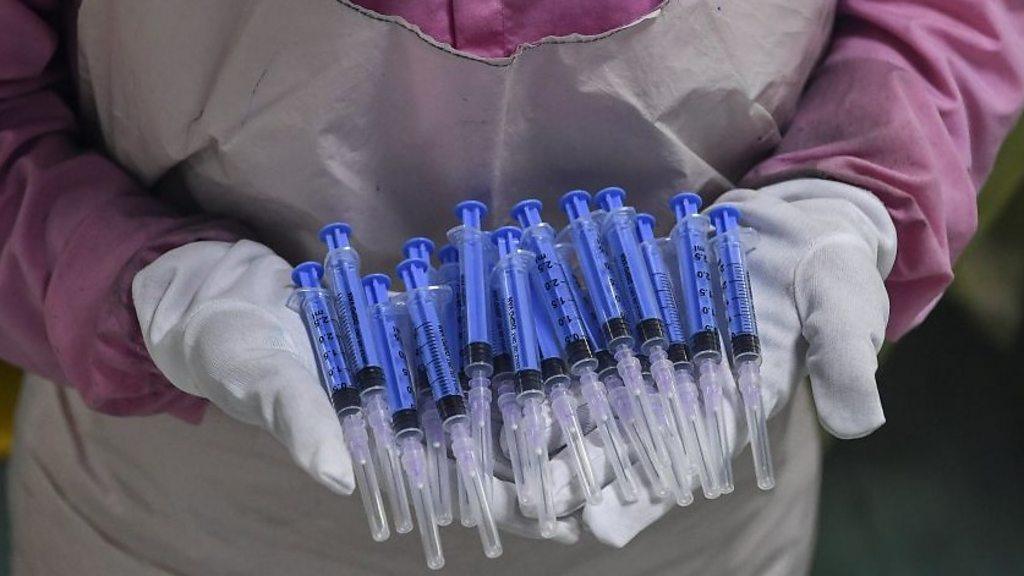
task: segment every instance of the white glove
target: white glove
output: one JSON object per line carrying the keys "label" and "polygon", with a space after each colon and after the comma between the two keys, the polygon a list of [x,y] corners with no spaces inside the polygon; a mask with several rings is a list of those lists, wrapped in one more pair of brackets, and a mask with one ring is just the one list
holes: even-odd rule
{"label": "white glove", "polygon": [[301,318],[285,305],[292,290],[289,264],[261,244],[243,240],[234,244],[208,241],[189,244],[168,252],[140,271],[133,280],[133,298],[146,346],[155,363],[172,384],[187,393],[206,398],[232,418],[266,429],[287,448],[296,464],[329,489],[340,494],[351,494],[355,486],[351,463],[343,443],[340,423],[319,383],[314,360]]}
{"label": "white glove", "polygon": [[[293,290],[290,265],[267,247],[247,240],[232,244],[220,242],[196,242],[166,253],[138,273],[133,281],[133,298],[146,346],[155,363],[172,384],[187,393],[206,398],[232,418],[264,428],[286,447],[296,464],[317,481],[338,494],[352,494],[356,484],[337,416],[319,382],[313,353],[300,316],[285,306]],[[536,522],[521,515],[513,504],[515,500],[512,485],[501,481],[495,483],[495,517],[500,527],[517,534],[539,538]],[[575,521],[559,523],[556,540],[574,542],[580,532]]]}
{"label": "white glove", "polygon": [[[896,249],[896,231],[883,205],[875,196],[859,188],[826,180],[802,179],[769,186],[758,191],[737,189],[722,196],[717,202],[737,205],[742,214],[742,223],[758,232],[759,241],[747,260],[755,305],[763,357],[762,369],[764,404],[768,415],[776,413],[790,400],[796,386],[808,376],[821,426],[838,438],[857,438],[871,433],[885,422],[875,379],[878,352],[882,345],[890,307],[883,282],[893,266]],[[636,504],[626,505],[613,496],[610,485],[601,504],[584,508],[583,523],[603,543],[621,547],[675,506],[669,498],[655,502],[645,493]],[[732,413],[729,443],[734,455],[748,442],[742,403],[734,389],[726,392],[726,410]]]}

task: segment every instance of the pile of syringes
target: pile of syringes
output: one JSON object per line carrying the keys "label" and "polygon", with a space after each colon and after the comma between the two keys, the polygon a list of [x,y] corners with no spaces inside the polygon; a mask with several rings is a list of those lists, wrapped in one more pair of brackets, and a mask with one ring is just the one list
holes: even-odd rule
{"label": "pile of syringes", "polygon": [[604,493],[592,464],[591,450],[602,450],[618,499],[635,502],[641,481],[655,498],[671,498],[682,507],[692,503],[695,486],[710,500],[733,490],[732,455],[737,444],[724,399],[736,387],[742,402],[758,486],[766,491],[775,485],[760,383],[760,347],[746,262],[753,232],[740,226],[738,209],[725,205],[701,214],[701,197],[683,192],[669,201],[676,222],[668,238],[657,238],[654,218],[626,206],[622,188],[606,188],[593,197],[583,190],[566,193],[559,202],[569,222],[560,233],[542,219],[540,200],[523,200],[509,214],[516,225],[485,231],[486,205],[465,200],[454,209],[458,221],[433,263],[434,245],[428,238],[411,238],[403,248],[405,258],[395,270],[405,289],[396,293],[387,274],[363,274],[348,224],[332,223],[319,232],[328,252],[323,265],[307,261],[293,270],[295,291],[289,305],[301,315],[316,357],[321,383],[340,420],[373,539],[383,541],[390,536],[385,497],[397,532],[419,531],[428,566],[435,570],[445,565],[438,527],[452,523],[454,506],[464,527],[477,527],[486,557],[497,558],[503,551],[492,508],[496,431],[503,433],[519,506],[538,518],[541,536],[554,536],[556,518],[549,458],[549,429],[564,441],[577,485],[589,504],[600,503]]}

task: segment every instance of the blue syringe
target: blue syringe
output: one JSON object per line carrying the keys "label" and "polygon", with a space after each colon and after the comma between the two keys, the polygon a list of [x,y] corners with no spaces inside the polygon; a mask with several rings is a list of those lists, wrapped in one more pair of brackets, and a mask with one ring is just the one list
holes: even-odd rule
{"label": "blue syringe", "polygon": [[[555,230],[541,219],[542,204],[539,200],[531,199],[520,202],[513,207],[511,214],[523,228],[523,245],[535,256],[530,275],[534,294],[541,302],[538,310],[546,310],[547,322],[538,317],[538,331],[542,345],[549,330],[560,350],[559,359],[565,358],[570,372],[579,378],[581,395],[587,400],[590,415],[599,431],[606,460],[611,464],[626,502],[635,499],[636,490],[630,467],[628,450],[613,418],[605,389],[596,372],[597,363],[587,321],[572,271],[558,249]],[[594,478],[591,464],[582,437],[571,446],[584,493],[588,501],[596,502],[600,496],[600,488]],[[558,392],[560,405],[572,401],[571,394]],[[576,430],[563,431],[567,439],[575,433],[583,435],[576,422]],[[551,393],[552,404],[558,416],[560,407],[555,406],[556,394]],[[564,405],[561,410],[568,423],[570,416]],[[571,421],[576,421],[574,409]]]}
{"label": "blue syringe", "polygon": [[435,404],[450,439],[450,448],[455,458],[460,480],[467,489],[469,502],[483,545],[485,555],[492,558],[501,555],[502,547],[481,473],[482,468],[466,411],[465,402],[448,350],[436,296],[429,286],[428,267],[422,260],[407,259],[398,265],[397,272],[402,279],[406,289],[404,301],[411,319],[417,347],[422,360]]}
{"label": "blue syringe", "polygon": [[[502,421],[502,434],[506,443],[518,501],[524,509],[532,506],[534,497],[527,482],[521,455],[527,453],[522,447],[523,438],[520,427],[523,414],[517,400],[513,363],[500,318],[504,313],[503,303],[497,287],[493,281],[489,281],[489,327],[493,353],[494,373],[492,377],[492,386],[495,391],[499,411]],[[498,260],[496,246],[488,251],[488,278],[493,279],[493,272]]]}
{"label": "blue syringe", "polygon": [[373,323],[373,330],[378,356],[383,360],[388,403],[390,407],[393,428],[397,431],[397,440],[408,489],[411,494],[418,528],[428,567],[432,569],[439,569],[445,565],[431,489],[430,471],[423,443],[424,435],[419,425],[416,407],[416,394],[413,378],[403,344],[396,311],[389,297],[390,278],[382,274],[371,274],[362,280]]}
{"label": "blue syringe", "polygon": [[329,299],[321,284],[324,271],[321,265],[313,262],[306,262],[296,267],[292,274],[295,290],[287,305],[299,314],[304,324],[314,353],[320,382],[340,420],[344,438],[351,460],[356,483],[368,521],[372,538],[377,541],[384,541],[390,536],[371,448],[357,389],[350,380],[341,349],[341,343],[333,321]]}
{"label": "blue syringe", "polygon": [[659,383],[659,390],[682,436],[685,449],[691,464],[696,467],[705,497],[712,499],[719,496],[718,488],[720,481],[717,467],[707,463],[717,461],[708,437],[704,418],[701,411],[697,386],[690,373],[690,355],[669,269],[664,256],[660,240],[654,235],[655,218],[648,214],[638,214],[636,220],[638,237],[665,324],[669,342],[668,356],[675,369],[675,383],[667,382],[663,388]]}
{"label": "blue syringe", "polygon": [[360,279],[360,257],[351,242],[351,227],[344,223],[331,223],[320,230],[319,237],[328,249],[324,265],[326,283],[332,298],[346,362],[354,377],[376,450],[378,465],[391,508],[397,533],[407,533],[413,529],[408,497],[403,487],[404,481],[399,451],[396,443],[385,392],[384,372],[372,341],[372,322],[369,316],[365,295]]}
{"label": "blue syringe", "polygon": [[[611,256],[610,261],[631,314],[641,353],[647,356],[651,364],[651,373],[658,390],[675,387],[674,369],[667,353],[668,339],[657,296],[636,232],[635,210],[624,205],[625,193],[621,188],[611,187],[600,191],[594,198],[605,214],[602,229],[604,239]],[[689,505],[693,499],[689,486],[689,479],[692,469],[674,420],[660,417],[643,381],[626,385],[636,399],[650,428],[657,452],[669,466],[673,479],[665,478],[680,505]],[[631,350],[615,350],[620,372],[625,380],[629,380]]]}
{"label": "blue syringe", "polygon": [[[590,196],[586,191],[577,190],[565,194],[559,201],[569,220],[570,235],[589,293],[589,299],[598,318],[605,348],[614,355],[618,376],[606,378],[607,392],[610,403],[638,453],[642,465],[651,482],[653,494],[660,496],[665,495],[673,483],[657,449],[638,394],[633,390],[643,390],[644,386],[639,364],[632,349],[634,341],[614,279],[615,272],[601,238],[601,232],[590,211]],[[617,388],[624,385],[623,391]]]}
{"label": "blue syringe", "polygon": [[711,209],[708,213],[716,232],[711,242],[716,251],[721,291],[727,316],[730,339],[730,352],[740,392],[743,400],[757,483],[762,490],[771,490],[775,483],[761,384],[760,366],[761,362],[761,352],[750,282],[745,260],[746,247],[751,244],[744,242],[744,230],[739,226],[740,212],[735,206],[721,206]]}
{"label": "blue syringe", "polygon": [[551,405],[551,409],[572,458],[573,470],[588,504],[599,504],[602,498],[601,489],[597,482],[586,446],[584,435],[577,413],[577,402],[571,389],[572,378],[568,367],[563,358],[559,339],[549,318],[541,312],[548,303],[543,300],[542,293],[534,289],[531,293],[533,308],[537,316],[535,320],[540,357],[540,363],[543,385]]}
{"label": "blue syringe", "polygon": [[468,380],[467,402],[474,436],[481,458],[481,470],[487,475],[484,481],[490,494],[494,458],[492,438],[490,378],[493,372],[492,346],[490,342],[489,315],[490,292],[487,285],[489,237],[480,227],[488,209],[481,201],[469,200],[458,204],[455,209],[455,215],[462,223],[448,231],[449,242],[458,249],[461,274],[462,340],[462,369]]}
{"label": "blue syringe", "polygon": [[708,240],[711,227],[709,219],[699,212],[702,202],[698,194],[682,193],[672,198],[669,203],[675,214],[676,224],[670,235],[676,251],[685,311],[683,316],[684,326],[704,405],[709,442],[714,448],[712,457],[706,460],[707,466],[719,469],[719,493],[730,493],[733,489],[731,455],[728,450],[728,432],[722,391],[730,382],[723,366],[719,332],[715,311],[714,292],[708,253]]}
{"label": "blue syringe", "polygon": [[536,505],[541,537],[554,537],[556,524],[549,467],[546,432],[548,423],[533,305],[530,292],[529,268],[534,260],[531,254],[519,248],[521,231],[514,227],[504,227],[494,232],[493,239],[498,249],[498,260],[493,273],[493,281],[503,307],[501,318],[503,331],[512,359],[517,400],[522,410],[522,417],[519,428],[525,453],[520,453],[526,479],[536,497]]}
{"label": "blue syringe", "polygon": [[[428,466],[438,525],[448,526],[453,518],[452,491],[452,481],[449,468],[444,427],[434,401],[422,359],[414,341],[407,343],[406,348],[414,350],[413,359],[416,374],[418,411],[426,442]],[[456,302],[459,272],[456,259],[453,267],[450,261],[450,253],[443,248],[439,252],[440,266],[437,272],[441,286],[448,286],[448,296],[442,305],[442,327],[446,335],[458,333],[458,306]],[[403,252],[409,255],[415,255],[427,263],[429,275],[431,270],[430,261],[432,243],[428,239],[413,239],[406,242]],[[455,340],[454,336],[447,339],[449,356],[455,363],[458,357],[455,345],[450,342]],[[401,315],[402,321],[412,323],[407,315]],[[401,333],[412,337],[411,328]]]}

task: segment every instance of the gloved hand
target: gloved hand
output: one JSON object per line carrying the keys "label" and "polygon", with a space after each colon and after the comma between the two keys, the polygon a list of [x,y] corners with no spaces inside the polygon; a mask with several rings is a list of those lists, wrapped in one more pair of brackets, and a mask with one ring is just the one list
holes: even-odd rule
{"label": "gloved hand", "polygon": [[[338,494],[352,494],[356,484],[337,415],[319,383],[314,357],[300,316],[285,306],[293,290],[290,265],[267,247],[247,240],[232,244],[220,242],[196,242],[166,253],[138,273],[133,282],[133,297],[146,346],[155,363],[172,384],[187,393],[206,398],[232,418],[264,428],[286,447],[296,464],[318,482]],[[514,503],[514,488],[504,482],[495,483],[495,516],[499,526],[518,534],[539,537],[535,522],[520,515],[516,507],[503,505],[509,493]],[[574,524],[560,523],[557,538],[563,541],[574,541],[579,531]]]}
{"label": "gloved hand", "polygon": [[[716,202],[734,204],[741,210],[743,225],[755,229],[760,239],[747,260],[756,310],[763,357],[762,373],[765,410],[772,415],[790,400],[795,388],[808,376],[821,426],[838,438],[856,438],[869,434],[885,422],[874,376],[888,318],[889,304],[883,281],[893,266],[896,249],[895,229],[882,203],[866,190],[826,180],[802,179],[782,183],[757,190],[735,190],[724,195]],[[671,499],[655,501],[646,492],[636,504],[627,505],[615,498],[610,485],[601,504],[584,508],[582,516],[585,526],[603,543],[621,547],[675,506]],[[742,403],[734,389],[726,392],[726,410],[732,413],[729,443],[734,455],[748,443]]]}
{"label": "gloved hand", "polygon": [[232,418],[266,429],[287,448],[296,464],[329,489],[340,494],[351,494],[355,486],[351,462],[342,441],[341,426],[319,382],[308,338],[299,316],[285,305],[292,290],[289,264],[263,245],[244,240],[233,244],[221,242],[196,242],[168,252],[140,271],[133,280],[133,298],[146,346],[156,365],[172,384],[187,393],[206,398]]}

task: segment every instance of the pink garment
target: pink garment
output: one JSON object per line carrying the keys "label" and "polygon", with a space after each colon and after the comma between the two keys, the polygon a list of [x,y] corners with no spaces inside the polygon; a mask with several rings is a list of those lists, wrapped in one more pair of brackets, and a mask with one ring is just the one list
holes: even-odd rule
{"label": "pink garment", "polygon": [[562,36],[575,33],[586,34],[599,34],[628,24],[654,10],[663,0],[420,0],[413,2],[406,0],[353,0],[354,3],[383,14],[401,17],[437,41],[449,44],[458,49],[481,56],[498,57],[511,55],[521,44],[534,43],[548,36]]}
{"label": "pink garment", "polygon": [[130,284],[135,272],[169,249],[200,239],[232,240],[237,236],[226,222],[180,215],[141,188],[114,163],[94,151],[83,148],[78,140],[76,119],[66,100],[68,76],[59,48],[59,2],[0,0],[0,357],[33,372],[76,388],[89,406],[107,413],[128,415],[167,412],[194,422],[200,418],[205,402],[173,387],[154,366],[144,345],[131,300]]}
{"label": "pink garment", "polygon": [[[65,93],[68,76],[59,50],[61,3],[56,0],[0,0],[0,357],[54,380],[75,387],[92,408],[114,414],[171,413],[194,422],[201,416],[203,401],[178,391],[155,369],[144,348],[130,297],[130,282],[137,270],[171,248],[200,239],[237,239],[236,227],[224,220],[182,215],[144,191],[109,160],[82,147]],[[976,227],[974,197],[1024,99],[1024,12],[1010,0],[840,0],[835,45],[810,85],[776,155],[758,166],[746,180],[751,186],[797,175],[817,174],[856,184],[878,193],[893,215],[899,235],[899,256],[888,286],[893,303],[890,337],[899,336],[922,319],[951,280],[951,264]],[[505,56],[522,43],[573,32],[596,33],[628,23],[659,4],[652,0],[589,2],[530,2],[526,0],[426,1],[365,0],[362,4],[378,11],[402,15],[434,37],[480,55]]]}
{"label": "pink garment", "polygon": [[832,47],[801,98],[798,110],[774,155],[755,168],[744,180],[747,185],[756,186],[801,175],[817,175],[850,183],[874,192],[887,207],[896,225],[898,244],[897,264],[886,282],[892,306],[886,337],[896,339],[924,320],[953,279],[952,265],[977,228],[976,194],[992,168],[1000,144],[1019,117],[1024,96],[1024,4],[1018,0],[840,0]]}

